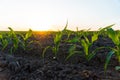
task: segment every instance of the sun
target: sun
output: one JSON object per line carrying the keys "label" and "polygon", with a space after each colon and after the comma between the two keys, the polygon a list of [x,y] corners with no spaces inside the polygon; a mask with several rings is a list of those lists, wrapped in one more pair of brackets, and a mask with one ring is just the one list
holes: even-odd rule
{"label": "sun", "polygon": [[37,16],[35,19],[28,21],[28,24],[31,26],[29,26],[32,30],[37,31],[47,31],[51,30],[52,26],[55,22],[55,20],[49,17],[44,18],[44,17],[37,18]]}
{"label": "sun", "polygon": [[48,31],[50,29],[50,25],[46,25],[42,26],[37,26],[33,27],[33,30],[38,31]]}
{"label": "sun", "polygon": [[35,31],[46,31],[50,30],[52,24],[50,23],[43,24],[37,23],[33,23],[35,24],[30,25],[30,28]]}

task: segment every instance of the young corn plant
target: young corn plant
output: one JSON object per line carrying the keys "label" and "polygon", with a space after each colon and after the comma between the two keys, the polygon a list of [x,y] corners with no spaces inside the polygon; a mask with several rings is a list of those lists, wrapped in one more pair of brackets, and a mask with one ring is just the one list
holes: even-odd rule
{"label": "young corn plant", "polygon": [[44,58],[46,50],[50,48],[52,51],[54,55],[53,59],[56,59],[57,58],[57,54],[59,50],[60,45],[62,38],[62,34],[64,33],[61,32],[57,32],[59,33],[56,33],[54,40],[54,46],[47,46],[43,51],[42,57],[43,56]]}
{"label": "young corn plant", "polygon": [[111,28],[107,28],[107,30],[106,30],[109,38],[112,40],[115,45],[115,48],[110,47],[111,50],[107,55],[104,67],[106,73],[106,71],[107,67],[109,63],[112,56],[115,55],[119,63],[120,66],[120,34]]}
{"label": "young corn plant", "polygon": [[[98,39],[98,35],[100,34],[96,33],[95,33],[91,36],[91,40],[89,40],[87,36],[85,36],[83,37],[85,38],[80,41],[83,48],[85,55],[85,59],[86,57],[87,61],[90,61],[95,55],[94,49],[91,53],[90,50],[88,49],[90,49],[94,42],[95,41]],[[95,50],[96,50],[96,49],[95,48]]]}
{"label": "young corn plant", "polygon": [[18,49],[19,39],[14,31],[11,27],[8,27],[9,31],[10,30],[9,34],[8,34],[10,39],[10,43],[12,43],[12,45],[10,51],[11,55],[13,53]]}
{"label": "young corn plant", "polygon": [[60,45],[62,37],[62,32],[58,32],[60,33],[57,33],[54,39],[54,46],[52,48],[53,53],[54,53],[56,59],[57,54],[59,50]]}
{"label": "young corn plant", "polygon": [[54,38],[54,45],[52,46],[47,46],[43,51],[42,55],[43,59],[45,56],[45,54],[48,48],[49,50],[49,47],[52,51],[54,55],[53,59],[56,59],[57,57],[57,55],[59,50],[60,44],[62,40],[62,38],[67,29],[68,23],[67,23],[63,30],[56,33],[56,34]]}
{"label": "young corn plant", "polygon": [[[79,30],[77,28],[76,36],[72,39],[67,42],[69,42],[73,44],[69,49],[69,54],[66,59],[67,60],[68,59],[73,55],[77,53],[80,54],[83,52],[81,51],[77,51],[76,48],[78,45],[76,43],[80,42],[82,46],[85,53],[85,56],[88,61],[92,59],[91,58],[95,55],[95,51],[94,53],[90,53],[89,49],[92,45],[95,40],[97,40],[98,36],[98,33],[93,34],[92,36],[92,40],[90,41],[87,36],[89,35],[87,33],[88,31],[83,32],[83,30],[81,33],[77,31]],[[83,37],[84,37],[84,39],[80,38]],[[86,34],[83,34],[84,33]]]}
{"label": "young corn plant", "polygon": [[32,35],[32,30],[30,28],[29,30],[25,35],[21,34],[19,35],[23,38],[21,39],[20,40],[20,45],[21,47],[24,51],[31,50],[27,47],[31,46],[29,45],[33,43],[33,40],[29,41],[29,39]]}
{"label": "young corn plant", "polygon": [[4,50],[8,45],[9,42],[8,41],[1,33],[0,36],[0,44],[2,48],[1,47],[1,51],[5,51]]}

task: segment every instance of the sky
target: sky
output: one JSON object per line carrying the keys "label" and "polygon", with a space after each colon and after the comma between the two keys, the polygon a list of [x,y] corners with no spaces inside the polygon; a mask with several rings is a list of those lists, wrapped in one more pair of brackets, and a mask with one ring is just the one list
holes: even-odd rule
{"label": "sky", "polygon": [[8,27],[12,27],[15,30],[27,30],[30,28],[33,30],[59,30],[63,29],[67,22],[68,20],[68,29],[75,30],[77,26],[79,30],[91,28],[91,30],[96,30],[100,28],[101,27],[105,27],[112,24],[114,24],[116,25],[112,28],[119,29],[120,29],[120,0],[0,0],[0,30],[8,30]]}

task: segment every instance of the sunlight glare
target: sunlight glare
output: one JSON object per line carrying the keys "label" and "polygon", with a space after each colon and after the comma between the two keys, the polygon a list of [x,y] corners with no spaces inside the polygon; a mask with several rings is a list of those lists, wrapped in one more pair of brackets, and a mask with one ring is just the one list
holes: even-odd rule
{"label": "sunlight glare", "polygon": [[[48,31],[50,29],[50,25],[44,24],[46,25],[35,25],[31,26],[31,29],[35,31]],[[34,27],[33,28],[33,26],[34,26]]]}

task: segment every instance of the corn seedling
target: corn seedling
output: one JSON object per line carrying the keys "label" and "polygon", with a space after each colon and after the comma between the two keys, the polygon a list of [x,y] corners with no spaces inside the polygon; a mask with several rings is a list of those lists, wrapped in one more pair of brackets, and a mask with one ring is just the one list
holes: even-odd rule
{"label": "corn seedling", "polygon": [[8,40],[6,38],[5,39],[1,33],[0,38],[0,44],[2,47],[1,51],[3,51],[8,45]]}
{"label": "corn seedling", "polygon": [[11,55],[13,53],[18,49],[19,39],[16,34],[11,27],[8,27],[8,28],[10,31],[9,36],[11,40],[13,46],[11,47],[10,51]]}
{"label": "corn seedling", "polygon": [[44,57],[46,50],[50,48],[52,51],[54,55],[53,59],[56,59],[58,51],[59,51],[60,44],[62,37],[62,32],[58,32],[55,36],[54,41],[54,46],[47,46],[43,51],[43,55],[42,53],[43,57]]}
{"label": "corn seedling", "polygon": [[67,29],[68,23],[67,23],[64,29],[56,34],[54,40],[54,45],[55,46],[51,47],[52,51],[54,54],[54,58],[58,57],[57,56],[58,50],[59,52],[60,42],[61,44],[63,34],[67,31]]}
{"label": "corn seedling", "polygon": [[28,41],[28,40],[32,35],[32,30],[30,28],[29,31],[24,35],[21,34],[20,36],[23,38],[20,40],[20,44],[22,48],[24,51],[28,50],[28,46],[34,42],[32,41]]}
{"label": "corn seedling", "polygon": [[50,48],[52,51],[54,55],[53,59],[56,59],[57,57],[58,52],[59,50],[60,44],[62,40],[62,36],[63,36],[67,29],[68,23],[67,23],[63,30],[56,33],[55,37],[54,38],[54,46],[48,46],[44,49],[42,55],[44,59],[45,53],[47,50],[48,49]]}
{"label": "corn seedling", "polygon": [[[83,29],[79,34],[78,32],[78,28],[77,31],[77,36],[71,41],[76,42],[81,42],[81,44],[83,48],[85,55],[85,56],[88,61],[92,59],[91,58],[95,55],[95,51],[94,50],[91,54],[89,50],[95,40],[96,41],[98,39],[98,35],[100,34],[96,33],[93,33],[95,34],[91,35],[91,40],[89,40],[87,36],[88,36],[88,32],[90,29],[84,31]],[[81,38],[82,36],[83,38],[84,39]],[[80,50],[79,53],[81,53]],[[97,49],[96,48],[96,50],[97,50]]]}
{"label": "corn seedling", "polygon": [[118,61],[120,65],[120,38],[119,33],[115,31],[111,28],[107,28],[107,32],[108,36],[113,42],[115,44],[115,48],[110,48],[111,50],[108,54],[106,58],[105,66],[104,67],[105,71],[106,71],[108,64],[110,60],[114,53],[115,55],[118,60]]}
{"label": "corn seedling", "polygon": [[83,48],[85,55],[85,56],[88,61],[92,59],[95,55],[95,53],[92,53],[95,51],[91,52],[89,50],[90,48],[94,42],[95,41],[98,39],[98,33],[94,33],[91,37],[91,42],[86,35],[85,37],[84,35],[84,39],[81,40],[81,44]]}
{"label": "corn seedling", "polygon": [[[67,56],[66,60],[69,59],[70,57],[77,53],[81,54],[82,53],[82,51],[76,51],[77,44],[76,43],[81,42],[83,47],[84,47],[84,51],[86,53],[86,55],[88,55],[88,51],[87,51],[91,43],[89,42],[88,41],[89,41],[88,38],[86,36],[88,36],[88,33],[87,33],[88,31],[84,31],[82,30],[79,32],[77,27],[76,36],[70,40],[67,41],[70,42],[73,45],[70,47],[68,52],[69,52],[69,55]],[[86,39],[86,41],[85,40],[81,40],[81,37],[84,36],[85,39]],[[88,43],[85,42],[87,41]],[[80,40],[81,40],[81,41]],[[87,59],[88,59],[88,58]]]}

